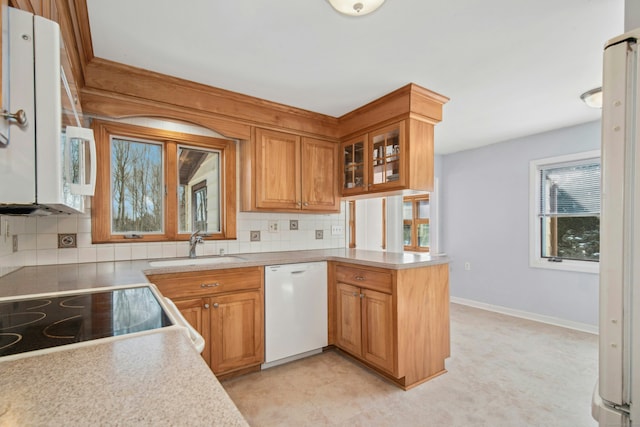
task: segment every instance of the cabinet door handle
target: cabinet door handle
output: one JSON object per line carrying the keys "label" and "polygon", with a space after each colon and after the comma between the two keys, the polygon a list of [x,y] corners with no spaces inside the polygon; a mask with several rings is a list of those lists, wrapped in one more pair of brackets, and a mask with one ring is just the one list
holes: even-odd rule
{"label": "cabinet door handle", "polygon": [[218,308],[219,307],[219,303],[214,303],[213,306],[214,308]]}
{"label": "cabinet door handle", "polygon": [[213,283],[207,284],[204,283],[200,285],[202,289],[203,288],[210,288],[219,286],[219,283],[217,282]]}
{"label": "cabinet door handle", "polygon": [[353,292],[353,296],[356,297],[359,295],[357,292]]}
{"label": "cabinet door handle", "polygon": [[365,296],[366,295],[362,293],[359,295],[362,300]]}
{"label": "cabinet door handle", "polygon": [[301,207],[300,206],[302,205],[301,201],[297,201],[296,205],[297,203],[297,206]]}
{"label": "cabinet door handle", "polygon": [[0,116],[7,120],[13,120],[21,127],[25,127],[27,124],[27,119],[26,112],[22,109],[16,111],[16,113],[9,113],[7,110],[0,112]]}
{"label": "cabinet door handle", "polygon": [[308,202],[304,202],[303,205],[304,207],[305,205],[305,207],[309,205]]}
{"label": "cabinet door handle", "polygon": [[363,281],[366,280],[366,277],[358,275],[359,276],[355,276],[355,279],[359,281]]}
{"label": "cabinet door handle", "polygon": [[209,304],[207,303],[205,303],[204,306],[205,309],[208,309],[209,308]]}

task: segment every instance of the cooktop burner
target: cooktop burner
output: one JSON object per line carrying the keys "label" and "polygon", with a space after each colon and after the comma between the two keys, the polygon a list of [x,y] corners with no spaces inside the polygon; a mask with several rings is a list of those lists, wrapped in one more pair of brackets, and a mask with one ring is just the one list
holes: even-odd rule
{"label": "cooktop burner", "polygon": [[54,295],[32,299],[27,296],[20,299],[0,301],[0,357],[10,355],[91,340],[151,330],[173,325],[149,287],[146,286],[88,293],[68,294],[58,296]]}

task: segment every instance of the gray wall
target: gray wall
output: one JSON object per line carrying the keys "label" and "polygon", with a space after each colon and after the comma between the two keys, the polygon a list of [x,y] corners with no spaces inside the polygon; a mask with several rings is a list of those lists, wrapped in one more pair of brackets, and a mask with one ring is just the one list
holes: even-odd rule
{"label": "gray wall", "polygon": [[[600,148],[600,122],[597,121],[443,156],[441,167],[441,249],[452,258],[450,282],[452,296],[526,312],[589,325],[598,325],[598,274],[546,270],[529,267],[529,160],[537,159],[592,150]],[[471,270],[464,270],[465,261],[471,264]]]}
{"label": "gray wall", "polygon": [[624,26],[625,32],[630,31],[637,28],[640,28],[640,1],[636,0],[625,0],[625,22]]}

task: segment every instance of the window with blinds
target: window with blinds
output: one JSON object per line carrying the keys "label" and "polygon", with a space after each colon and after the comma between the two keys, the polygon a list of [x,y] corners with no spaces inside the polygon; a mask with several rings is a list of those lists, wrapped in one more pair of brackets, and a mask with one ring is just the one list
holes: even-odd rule
{"label": "window with blinds", "polygon": [[552,262],[560,262],[564,260],[573,260],[597,262],[599,258],[600,198],[600,157],[559,164],[538,165],[538,216],[540,236],[540,256]]}

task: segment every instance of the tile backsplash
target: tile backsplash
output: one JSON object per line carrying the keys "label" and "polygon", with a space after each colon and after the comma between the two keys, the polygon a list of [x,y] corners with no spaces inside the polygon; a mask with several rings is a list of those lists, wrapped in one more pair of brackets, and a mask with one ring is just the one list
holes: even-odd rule
{"label": "tile backsplash", "polygon": [[[91,240],[91,217],[89,212],[82,215],[56,215],[39,217],[31,216],[0,216],[0,276],[24,266],[95,262],[163,258],[184,257],[188,256],[189,248],[188,242],[162,242],[107,244],[93,244]],[[340,213],[319,215],[307,214],[261,213],[237,212],[237,240],[209,241],[197,246],[197,255],[218,255],[222,249],[225,254],[334,248],[345,247],[345,234],[337,236],[330,234],[333,225],[345,225],[345,210],[343,201]],[[73,233],[77,235],[77,248],[68,248],[58,249],[58,233]],[[250,241],[250,231],[260,231],[260,242]],[[278,222],[277,232],[269,232],[269,223]],[[13,235],[18,237],[18,252],[13,252]],[[298,220],[297,230],[290,230],[290,220]],[[316,230],[323,230],[323,239],[316,239]]]}

